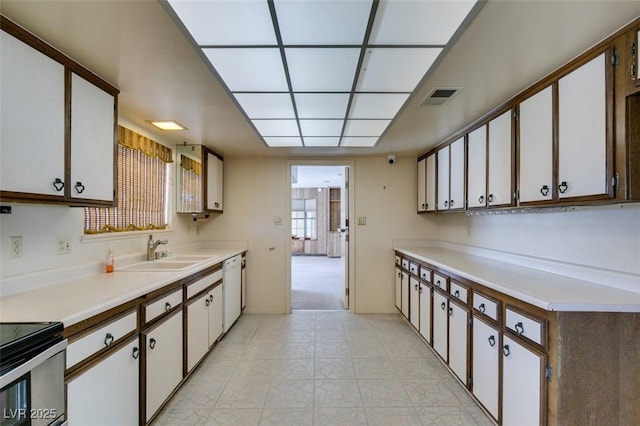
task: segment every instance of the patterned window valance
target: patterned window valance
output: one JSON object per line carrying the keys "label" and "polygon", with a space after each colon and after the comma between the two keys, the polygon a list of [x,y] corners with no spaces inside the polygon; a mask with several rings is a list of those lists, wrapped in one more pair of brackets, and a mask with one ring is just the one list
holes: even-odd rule
{"label": "patterned window valance", "polygon": [[118,143],[123,146],[127,147],[131,149],[140,151],[149,157],[153,158],[157,158],[166,163],[170,163],[173,162],[172,153],[172,149],[156,142],[131,130],[121,126],[118,126]]}
{"label": "patterned window valance", "polygon": [[202,174],[202,167],[201,163],[194,159],[181,154],[180,157],[180,164],[181,168],[185,170],[192,171],[198,175]]}

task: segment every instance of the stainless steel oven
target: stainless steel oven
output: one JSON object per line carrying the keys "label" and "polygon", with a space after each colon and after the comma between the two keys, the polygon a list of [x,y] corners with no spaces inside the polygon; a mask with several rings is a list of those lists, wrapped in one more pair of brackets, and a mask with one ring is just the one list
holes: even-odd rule
{"label": "stainless steel oven", "polygon": [[0,426],[25,425],[41,426],[50,425],[66,425],[64,383],[66,341],[60,336],[64,326],[60,323],[0,323]]}

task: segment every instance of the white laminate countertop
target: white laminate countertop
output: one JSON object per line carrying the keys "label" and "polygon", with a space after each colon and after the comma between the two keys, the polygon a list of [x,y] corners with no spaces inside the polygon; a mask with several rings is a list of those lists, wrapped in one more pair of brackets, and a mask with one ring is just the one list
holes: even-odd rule
{"label": "white laminate countertop", "polygon": [[[41,322],[60,321],[66,327],[139,297],[215,264],[246,251],[246,249],[218,248],[216,249],[198,249],[197,256],[211,256],[205,261],[199,262],[192,267],[177,271],[146,272],[134,271],[119,271],[116,264],[115,272],[89,275],[19,293],[0,297],[0,322]],[[192,254],[183,251],[182,255]]]}
{"label": "white laminate countertop", "polygon": [[565,276],[513,264],[449,249],[436,247],[398,247],[393,248],[399,252],[475,282],[549,311],[600,312],[640,312],[640,294]]}

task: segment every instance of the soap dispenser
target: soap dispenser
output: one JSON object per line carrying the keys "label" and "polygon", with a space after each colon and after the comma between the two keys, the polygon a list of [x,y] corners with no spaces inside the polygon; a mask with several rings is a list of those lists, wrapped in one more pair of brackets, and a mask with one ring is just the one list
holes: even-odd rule
{"label": "soap dispenser", "polygon": [[114,261],[113,250],[109,247],[107,251],[106,258],[106,267],[105,269],[106,273],[112,273],[114,270]]}

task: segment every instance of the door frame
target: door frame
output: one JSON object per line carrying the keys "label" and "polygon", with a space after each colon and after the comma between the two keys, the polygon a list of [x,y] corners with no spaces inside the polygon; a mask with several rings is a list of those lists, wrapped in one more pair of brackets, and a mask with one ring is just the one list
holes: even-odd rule
{"label": "door frame", "polygon": [[355,302],[356,298],[354,261],[355,257],[355,243],[356,235],[354,223],[355,203],[354,189],[355,187],[355,161],[348,159],[317,159],[313,160],[303,159],[291,159],[287,161],[285,209],[288,215],[284,222],[286,239],[285,246],[285,312],[291,313],[291,293],[292,289],[291,276],[291,225],[290,215],[291,209],[291,172],[292,166],[341,166],[348,167],[349,171],[348,198],[348,218],[349,222],[348,233],[349,239],[347,255],[347,267],[348,273],[344,276],[348,283],[349,293],[349,305],[348,312],[355,313]]}

